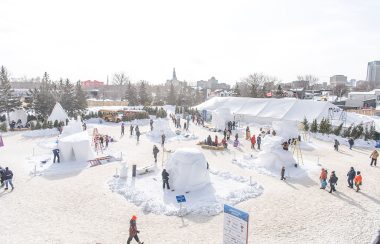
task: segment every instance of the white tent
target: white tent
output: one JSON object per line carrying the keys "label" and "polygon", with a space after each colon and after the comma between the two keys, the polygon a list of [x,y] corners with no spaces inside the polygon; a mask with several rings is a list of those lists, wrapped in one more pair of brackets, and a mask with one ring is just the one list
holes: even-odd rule
{"label": "white tent", "polygon": [[91,139],[86,131],[85,131],[78,133],[67,136],[58,140],[58,148],[60,151],[60,153],[62,161],[86,161],[94,158],[94,152],[92,151],[91,144]]}
{"label": "white tent", "polygon": [[56,103],[52,111],[52,112],[48,118],[48,121],[52,121],[54,123],[55,119],[56,120],[60,122],[61,121],[66,122],[67,119],[69,119],[68,115],[59,103]]}
{"label": "white tent", "polygon": [[9,113],[9,121],[12,122],[10,121],[15,121],[17,123],[20,119],[22,124],[24,126],[25,126],[27,122],[27,116],[28,116],[26,112],[24,111],[26,110],[20,109]]}
{"label": "white tent", "polygon": [[175,151],[169,160],[166,166],[167,171],[169,174],[169,181],[172,188],[176,190],[183,191],[195,191],[201,189],[210,184],[210,178],[209,173],[207,169],[207,162],[204,156],[198,149],[190,148],[183,148]]}
{"label": "white tent", "polygon": [[[247,122],[270,122],[278,120],[296,121],[301,122],[306,117],[309,122],[310,122],[316,118],[318,122],[324,118],[332,120],[333,124],[339,124],[343,122],[343,119],[340,119],[340,115],[343,114],[342,109],[329,102],[322,101],[304,100],[289,98],[276,99],[272,98],[258,98],[236,97],[215,97],[195,107],[199,111],[205,110],[212,113],[221,109],[229,109],[231,113],[238,121]],[[357,124],[362,122],[367,123],[370,121],[355,114],[347,113],[346,120],[346,125],[353,123]]]}

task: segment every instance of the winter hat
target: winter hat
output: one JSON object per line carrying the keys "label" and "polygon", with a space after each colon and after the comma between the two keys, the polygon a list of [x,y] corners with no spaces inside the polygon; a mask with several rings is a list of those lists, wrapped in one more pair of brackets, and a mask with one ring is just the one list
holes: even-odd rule
{"label": "winter hat", "polygon": [[134,214],[132,217],[132,220],[136,220],[137,218]]}

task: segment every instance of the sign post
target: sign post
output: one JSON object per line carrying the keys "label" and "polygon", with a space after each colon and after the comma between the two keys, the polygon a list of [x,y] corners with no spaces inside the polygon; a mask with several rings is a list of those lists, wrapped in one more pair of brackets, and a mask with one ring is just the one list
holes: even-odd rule
{"label": "sign post", "polygon": [[176,196],[177,204],[178,202],[180,206],[179,213],[181,218],[182,224],[184,227],[184,223],[182,211],[182,203],[186,202],[186,199],[184,195],[178,195]]}
{"label": "sign post", "polygon": [[223,240],[223,244],[248,244],[248,234],[249,214],[247,213],[232,207],[225,204],[224,207],[224,217]]}

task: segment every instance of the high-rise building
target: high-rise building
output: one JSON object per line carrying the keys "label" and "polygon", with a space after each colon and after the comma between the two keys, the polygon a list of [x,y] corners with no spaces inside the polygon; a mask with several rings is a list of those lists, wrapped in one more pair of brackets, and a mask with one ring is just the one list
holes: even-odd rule
{"label": "high-rise building", "polygon": [[368,63],[367,72],[367,81],[368,81],[373,84],[375,88],[380,88],[380,61],[374,61]]}
{"label": "high-rise building", "polygon": [[331,77],[330,78],[330,84],[331,86],[342,85],[347,83],[347,76],[341,75],[335,75]]}

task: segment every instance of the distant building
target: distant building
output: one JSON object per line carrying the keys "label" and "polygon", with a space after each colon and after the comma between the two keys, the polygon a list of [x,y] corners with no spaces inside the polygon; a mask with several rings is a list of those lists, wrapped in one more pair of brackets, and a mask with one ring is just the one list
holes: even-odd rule
{"label": "distant building", "polygon": [[224,90],[230,90],[231,88],[232,87],[228,84],[224,83],[218,83],[215,87],[215,89]]}
{"label": "distant building", "polygon": [[99,81],[95,80],[91,81],[92,80],[88,80],[84,81],[81,81],[81,83],[82,89],[86,90],[93,89],[98,89],[103,87],[104,86],[104,82]]}
{"label": "distant building", "polygon": [[166,86],[170,86],[172,84],[175,86],[180,86],[178,85],[186,84],[186,82],[184,81],[179,81],[177,78],[175,68],[173,68],[173,72],[172,79],[167,80],[166,82]]}
{"label": "distant building", "polygon": [[367,72],[367,81],[371,82],[374,86],[376,88],[380,88],[380,61],[374,61],[368,63]]}
{"label": "distant building", "polygon": [[347,76],[341,75],[335,75],[331,77],[330,78],[330,85],[332,86],[343,85],[347,85]]}
{"label": "distant building", "polygon": [[380,89],[374,89],[374,90],[367,92],[352,92],[348,93],[348,97],[345,105],[348,107],[352,107],[359,108],[368,107],[372,106],[373,108],[372,104],[369,104],[368,101],[375,100],[375,104],[377,108],[380,104]]}

